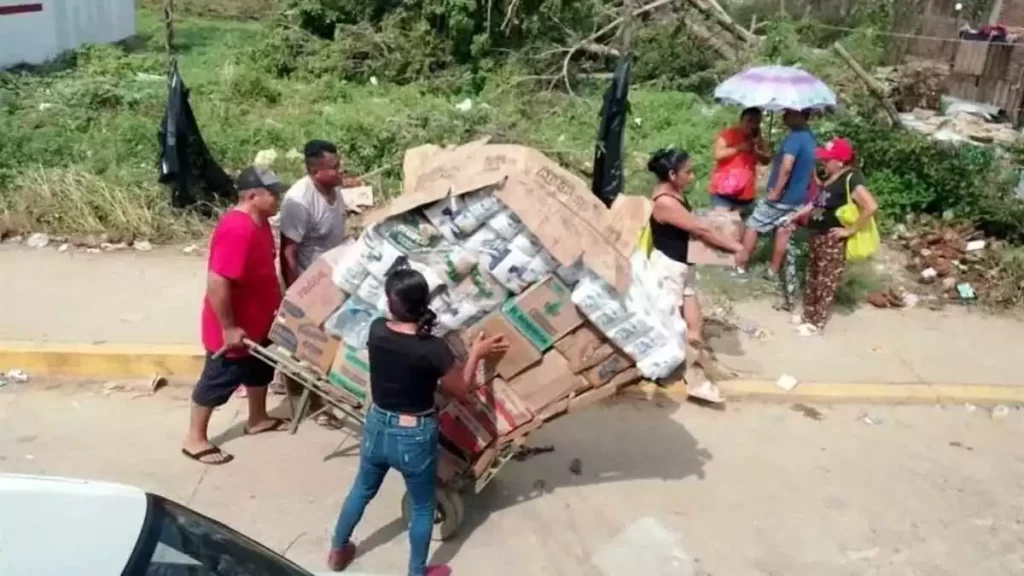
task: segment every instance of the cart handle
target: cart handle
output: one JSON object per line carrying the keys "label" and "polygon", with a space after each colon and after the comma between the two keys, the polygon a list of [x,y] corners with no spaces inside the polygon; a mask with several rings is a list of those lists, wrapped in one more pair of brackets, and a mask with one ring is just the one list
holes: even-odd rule
{"label": "cart handle", "polygon": [[[243,337],[242,341],[245,348],[251,351],[255,350],[260,347],[258,343],[246,337]],[[213,354],[212,359],[218,359],[226,353],[230,349],[225,345]]]}

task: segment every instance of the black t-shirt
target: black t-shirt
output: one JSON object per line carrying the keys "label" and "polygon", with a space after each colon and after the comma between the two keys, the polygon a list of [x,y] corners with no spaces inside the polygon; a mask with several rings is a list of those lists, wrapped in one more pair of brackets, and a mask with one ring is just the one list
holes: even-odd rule
{"label": "black t-shirt", "polygon": [[854,190],[859,186],[866,186],[866,182],[863,176],[859,171],[854,170],[841,175],[834,181],[822,187],[814,201],[814,207],[808,221],[808,228],[815,230],[825,230],[842,227],[836,216],[836,210],[843,206],[847,203],[847,183],[849,179],[849,191],[851,195],[851,202]]}
{"label": "black t-shirt", "polygon": [[397,332],[390,329],[385,318],[377,318],[371,324],[368,340],[368,348],[370,367],[370,384],[373,403],[384,410],[406,414],[418,414],[435,409],[435,393],[440,377],[447,373],[454,363],[454,356],[444,339],[433,336],[423,337]]}

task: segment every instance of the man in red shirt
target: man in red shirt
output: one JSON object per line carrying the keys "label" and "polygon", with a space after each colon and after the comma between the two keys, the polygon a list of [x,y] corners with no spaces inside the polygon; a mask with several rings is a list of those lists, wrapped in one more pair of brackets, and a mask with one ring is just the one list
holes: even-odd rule
{"label": "man in red shirt", "polygon": [[217,465],[229,462],[233,457],[211,444],[208,438],[208,425],[214,409],[224,404],[239,386],[246,386],[248,407],[247,435],[277,430],[284,422],[270,417],[266,410],[267,387],[273,377],[274,368],[249,354],[243,342],[245,338],[261,343],[265,342],[283,297],[275,266],[275,245],[273,232],[268,219],[277,212],[280,198],[286,187],[272,172],[262,167],[249,167],[236,180],[238,203],[221,217],[211,237],[208,262],[207,289],[202,312],[202,341],[207,354],[203,371],[193,392],[190,425],[182,449],[183,454],[205,464]]}

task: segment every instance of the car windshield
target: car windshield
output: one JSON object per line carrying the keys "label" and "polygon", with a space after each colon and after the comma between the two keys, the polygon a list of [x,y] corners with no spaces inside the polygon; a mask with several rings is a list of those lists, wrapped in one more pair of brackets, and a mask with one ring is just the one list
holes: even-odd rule
{"label": "car windshield", "polygon": [[308,572],[262,545],[222,524],[175,503],[154,495],[149,495],[149,512],[135,552],[124,572],[124,576],[259,576],[269,575],[292,576],[312,576]]}

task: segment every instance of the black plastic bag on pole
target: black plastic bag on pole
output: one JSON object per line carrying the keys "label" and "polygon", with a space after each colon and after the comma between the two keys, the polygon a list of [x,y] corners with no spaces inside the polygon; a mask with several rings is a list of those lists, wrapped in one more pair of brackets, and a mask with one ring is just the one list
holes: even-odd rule
{"label": "black plastic bag on pole", "polygon": [[605,205],[610,207],[616,198],[624,189],[624,169],[623,165],[625,129],[629,110],[628,94],[631,81],[632,59],[626,55],[618,63],[610,85],[604,94],[595,152],[592,191]]}
{"label": "black plastic bag on pole", "polygon": [[167,106],[158,135],[160,154],[158,162],[158,181],[171,187],[171,205],[177,208],[192,208],[207,216],[213,215],[215,205],[235,202],[236,198],[234,183],[230,177],[212,156],[202,137],[189,101],[189,91],[175,67],[171,76]]}

